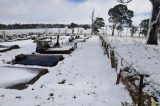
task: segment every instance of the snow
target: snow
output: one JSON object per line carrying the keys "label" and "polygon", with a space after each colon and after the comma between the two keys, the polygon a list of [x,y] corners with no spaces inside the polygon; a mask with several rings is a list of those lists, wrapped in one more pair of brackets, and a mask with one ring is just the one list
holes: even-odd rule
{"label": "snow", "polygon": [[1,50],[7,49],[7,47],[0,47],[0,51]]}
{"label": "snow", "polygon": [[85,42],[87,40],[80,38],[75,40],[77,41],[75,42]]}
{"label": "snow", "polygon": [[[18,34],[22,34],[37,33],[44,33],[45,32],[55,34],[55,33],[59,33],[60,32],[62,34],[68,33],[71,34],[72,33],[72,29],[64,28],[59,28],[61,29],[57,28],[39,28],[35,29],[19,29],[5,30],[0,30],[0,34],[3,35],[4,31],[6,35],[11,35],[16,34],[20,35]],[[80,33],[81,32],[86,34],[90,34],[91,30],[92,29],[85,30],[82,28],[75,28],[74,31],[76,33]]]}
{"label": "snow", "polygon": [[63,51],[72,49],[74,47],[70,45],[67,45],[67,46],[56,48],[50,48],[45,51],[50,51],[54,50],[55,51],[59,51],[63,50]]}
{"label": "snow", "polygon": [[4,53],[0,53],[1,57],[0,55],[0,60],[4,60],[4,61],[0,61],[0,65],[4,63],[3,62],[5,61],[5,63],[9,61],[10,61],[15,58],[16,55],[23,54],[30,54],[34,52],[35,52],[36,48],[36,43],[32,43],[34,42],[31,40],[23,40],[25,41],[20,41],[10,42],[6,42],[0,43],[0,45],[9,45],[7,46],[12,45],[16,45],[14,44],[19,45],[20,49],[14,49]]}
{"label": "snow", "polygon": [[34,72],[30,72],[29,69],[24,69],[14,68],[4,67],[0,67],[0,74],[1,72],[0,77],[0,88],[11,87],[9,86],[15,85],[20,83],[24,83],[29,81],[35,77],[38,73],[36,71]]}
{"label": "snow", "polygon": [[[114,69],[111,68],[110,62],[106,55],[104,55],[103,50],[101,46],[99,36],[94,36],[89,39],[84,43],[78,43],[78,47],[72,54],[68,55],[64,55],[65,59],[58,64],[57,66],[53,67],[48,67],[49,73],[41,77],[35,84],[31,85],[26,89],[21,91],[17,90],[12,90],[8,89],[0,88],[0,106],[58,106],[120,106],[122,102],[126,101],[130,103],[132,102],[128,92],[123,85],[115,85],[117,75]],[[26,53],[31,53],[35,51],[35,45],[32,40],[27,40],[23,41],[19,41],[6,43],[4,44],[18,44],[21,48],[4,53],[0,53],[0,60],[6,60],[4,61],[11,60],[16,55],[21,53],[25,54]],[[60,84],[58,83],[64,80],[64,84]],[[6,65],[2,62],[0,62],[0,65]],[[51,95],[53,92],[53,96]],[[20,65],[15,65],[18,66]],[[33,66],[28,66],[31,67]]]}
{"label": "snow", "polygon": [[[147,45],[145,44],[145,40],[144,38],[140,38],[134,37],[135,38],[127,37],[121,37],[105,36],[105,40],[109,43],[111,44],[111,45],[117,53],[121,56],[130,64],[140,73],[145,74],[151,76],[147,78],[146,78],[149,83],[155,88],[156,88],[156,90],[160,91],[160,69],[160,53],[159,55],[160,50],[160,46],[156,45]],[[152,89],[146,88],[149,89],[151,91],[156,92]]]}

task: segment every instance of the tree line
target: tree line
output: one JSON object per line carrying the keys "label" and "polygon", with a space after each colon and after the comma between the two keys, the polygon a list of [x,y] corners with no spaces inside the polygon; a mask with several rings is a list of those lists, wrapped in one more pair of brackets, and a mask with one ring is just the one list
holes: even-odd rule
{"label": "tree line", "polygon": [[68,27],[68,29],[71,25],[71,27],[74,26],[86,29],[90,28],[90,25],[86,24],[85,25],[79,24],[72,25],[72,23],[68,25],[66,24],[24,24],[17,23],[13,24],[7,24],[9,25],[4,24],[0,24],[0,30],[11,29],[26,29],[41,28],[64,28]]}

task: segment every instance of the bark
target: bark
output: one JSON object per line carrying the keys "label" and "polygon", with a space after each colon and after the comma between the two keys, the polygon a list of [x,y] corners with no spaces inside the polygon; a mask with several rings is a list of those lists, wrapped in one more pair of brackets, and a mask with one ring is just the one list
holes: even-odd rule
{"label": "bark", "polygon": [[91,19],[92,23],[91,28],[91,35],[95,34],[94,33],[94,25],[93,27],[94,21],[94,10],[93,8]]}
{"label": "bark", "polygon": [[117,26],[113,25],[112,34],[113,37],[114,35],[115,27]]}
{"label": "bark", "polygon": [[159,12],[160,8],[159,10],[160,2],[159,0],[150,0],[150,1],[152,4],[153,9],[152,12],[152,16],[150,22],[150,26],[148,31],[148,35],[147,44],[159,45],[158,44],[158,32],[159,28],[160,16]]}
{"label": "bark", "polygon": [[135,34],[131,33],[131,37],[133,37],[133,35]]}
{"label": "bark", "polygon": [[126,35],[127,37],[128,31],[128,25],[127,28]]}

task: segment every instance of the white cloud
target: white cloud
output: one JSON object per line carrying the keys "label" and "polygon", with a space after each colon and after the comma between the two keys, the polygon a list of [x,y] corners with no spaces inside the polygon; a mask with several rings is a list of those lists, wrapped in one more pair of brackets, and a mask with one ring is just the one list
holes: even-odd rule
{"label": "white cloud", "polygon": [[[72,3],[67,0],[0,0],[0,23],[49,23],[69,23],[73,22],[85,24],[86,23],[90,23],[90,16],[93,9],[95,9],[95,12],[96,16],[103,17],[106,21],[107,24],[108,22],[108,10],[118,4],[115,0],[87,0],[86,2],[78,3]],[[151,6],[149,0],[133,0],[132,2],[128,4],[129,9],[131,9],[135,11],[136,17],[134,18],[135,24],[139,23],[141,19],[145,18],[150,16],[145,16],[142,14],[151,12]]]}

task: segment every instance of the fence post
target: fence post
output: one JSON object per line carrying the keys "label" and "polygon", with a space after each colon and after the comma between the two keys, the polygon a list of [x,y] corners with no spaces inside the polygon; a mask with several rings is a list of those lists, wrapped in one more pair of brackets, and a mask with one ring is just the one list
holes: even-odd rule
{"label": "fence post", "polygon": [[108,49],[109,59],[111,59],[111,54],[110,56],[111,48],[108,44]]}
{"label": "fence post", "polygon": [[115,59],[115,67],[116,73],[118,70],[118,61],[119,60]]}
{"label": "fence post", "polygon": [[109,59],[109,46],[110,45],[106,44],[106,52]]}
{"label": "fence post", "polygon": [[101,45],[103,48],[103,43],[104,41],[102,40]]}
{"label": "fence post", "polygon": [[123,58],[121,58],[121,66],[123,66]]}
{"label": "fence post", "polygon": [[112,68],[116,68],[116,67],[115,54],[113,48],[110,52],[111,60],[111,64]]}
{"label": "fence post", "polygon": [[108,57],[107,51],[108,53],[106,41],[104,45],[105,55],[106,53]]}
{"label": "fence post", "polygon": [[144,75],[140,74],[140,79],[139,92],[139,97],[138,106],[142,106],[142,102],[143,90],[142,92],[143,87],[143,83]]}
{"label": "fence post", "polygon": [[120,71],[118,75],[117,74],[117,78],[116,85],[119,84],[121,78],[121,74],[122,70],[121,68]]}

